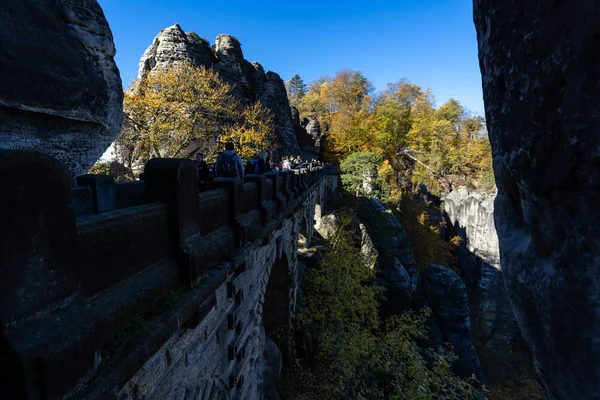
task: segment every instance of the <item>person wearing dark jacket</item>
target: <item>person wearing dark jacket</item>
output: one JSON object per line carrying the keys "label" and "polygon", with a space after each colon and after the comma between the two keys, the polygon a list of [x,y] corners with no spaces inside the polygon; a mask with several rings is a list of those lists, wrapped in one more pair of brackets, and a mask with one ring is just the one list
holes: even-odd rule
{"label": "person wearing dark jacket", "polygon": [[195,162],[198,172],[199,179],[198,182],[199,191],[201,192],[205,191],[210,190],[211,184],[211,177],[209,168],[207,164],[203,159],[203,154],[198,152],[195,156]]}
{"label": "person wearing dark jacket", "polygon": [[242,160],[234,151],[234,143],[228,141],[225,145],[225,150],[218,155],[214,168],[214,177],[235,178],[244,179],[244,166]]}

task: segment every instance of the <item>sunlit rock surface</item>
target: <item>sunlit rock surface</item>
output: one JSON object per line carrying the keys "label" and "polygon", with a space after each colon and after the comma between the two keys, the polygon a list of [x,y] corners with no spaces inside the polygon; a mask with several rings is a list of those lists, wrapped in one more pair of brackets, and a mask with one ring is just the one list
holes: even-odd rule
{"label": "sunlit rock surface", "polygon": [[195,65],[213,69],[221,78],[232,86],[232,93],[242,101],[247,102],[259,101],[272,112],[275,128],[283,154],[299,154],[300,150],[294,129],[292,115],[283,80],[275,73],[270,71],[266,72],[262,66],[256,62],[251,63],[244,58],[240,43],[235,37],[225,34],[219,34],[211,48],[207,40],[201,38],[194,32],[184,32],[180,26],[176,24],[163,30],[157,35],[140,60],[138,79],[156,68],[163,68],[183,62],[188,62]]}
{"label": "sunlit rock surface", "polygon": [[444,209],[449,221],[448,232],[451,236],[460,235],[462,240],[459,250],[459,260],[461,275],[466,284],[472,325],[472,338],[480,359],[485,381],[493,395],[499,395],[495,390],[503,390],[502,395],[520,398],[543,399],[543,392],[538,383],[533,369],[531,355],[524,343],[516,321],[504,282],[499,257],[499,248],[494,219],[494,193],[471,191],[464,187],[460,187],[444,198]]}

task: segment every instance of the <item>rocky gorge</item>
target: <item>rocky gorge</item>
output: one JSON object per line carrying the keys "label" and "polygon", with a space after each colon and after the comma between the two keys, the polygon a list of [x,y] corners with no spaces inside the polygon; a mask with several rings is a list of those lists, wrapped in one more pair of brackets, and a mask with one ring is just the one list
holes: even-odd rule
{"label": "rocky gorge", "polygon": [[[460,357],[458,367],[464,376],[471,373],[501,384],[516,380],[518,386],[531,383],[533,364],[549,399],[600,399],[600,280],[598,272],[600,241],[600,147],[600,61],[598,45],[600,5],[596,2],[551,2],[474,0],[474,20],[477,31],[488,130],[493,149],[497,196],[491,196],[459,188],[444,199],[451,234],[460,234],[464,240],[459,250],[461,275],[441,265],[432,265],[417,275],[405,233],[384,204],[370,199],[363,202],[360,230],[363,255],[380,263],[376,278],[387,290],[394,307],[424,300],[433,309],[432,342],[452,342]],[[78,222],[71,202],[72,177],[85,173],[118,134],[123,121],[121,77],[114,61],[115,48],[108,22],[96,0],[27,0],[0,4],[0,102],[0,141],[2,153],[3,222],[1,254],[0,355],[0,382],[20,390],[21,366],[27,370],[27,384],[37,387],[34,392],[13,398],[50,397],[65,390],[79,376],[60,373],[80,363],[91,371],[100,364],[99,355],[80,332],[69,328],[87,315],[71,312],[63,326],[53,317],[40,326],[39,336],[33,328],[24,332],[34,340],[44,335],[60,338],[27,352],[27,362],[19,362],[23,349],[9,341],[7,330],[15,328],[13,307],[28,316],[43,306],[67,314],[57,300],[72,292],[79,296],[82,287],[75,280],[82,264],[103,279],[108,272],[90,267],[91,261],[75,263],[73,258],[100,249],[90,241],[89,250],[65,251],[66,243],[76,243],[76,230],[91,225],[89,237],[112,241],[114,223],[136,227],[121,209],[96,229],[92,223],[103,220],[92,198],[98,192],[85,184],[75,190],[89,204],[82,224]],[[242,101],[260,101],[272,111],[283,154],[317,151],[322,141],[318,120],[303,119],[290,107],[280,76],[244,59],[238,39],[220,34],[213,45],[175,24],[158,34],[140,61],[139,76],[184,61],[216,70]],[[90,352],[73,347],[72,357],[41,357],[48,348],[59,353],[68,348],[65,336]],[[126,246],[131,237],[151,231],[143,226],[115,237],[125,239],[113,246]],[[41,294],[28,289],[12,296],[25,272],[32,277],[25,282]],[[275,349],[267,363],[276,376],[282,364]],[[224,285],[213,302],[221,307],[228,296],[231,286]],[[171,365],[173,355],[167,351],[154,359],[158,366]],[[135,285],[122,304],[144,306],[145,301],[132,302],[130,297],[143,292]],[[226,389],[212,384],[205,389],[218,399]],[[174,251],[180,252],[177,235],[171,239],[157,238],[157,243],[175,243]],[[110,273],[132,272],[112,260]],[[275,200],[282,201],[280,180],[274,178]],[[248,185],[261,195],[265,186],[263,179]],[[320,223],[326,231],[336,219],[325,216]],[[198,309],[190,324],[199,325],[202,313]],[[90,322],[85,335],[99,339]],[[3,156],[21,149],[26,154],[15,158]],[[296,243],[285,241],[293,260]],[[125,387],[137,399],[139,386]],[[313,203],[309,203],[306,220],[312,221]],[[177,363],[182,369],[189,364],[186,355]],[[155,354],[151,346],[143,349],[144,357]],[[151,214],[170,219],[177,212],[155,214]],[[299,230],[303,216],[298,216],[293,231]],[[195,356],[202,364],[205,352],[196,351]],[[255,257],[248,266],[266,264]],[[281,248],[281,242],[273,240],[269,248]],[[129,264],[139,262],[136,256],[122,262]],[[415,294],[416,282],[421,283],[423,290]],[[62,279],[63,269],[74,274]],[[13,332],[11,339],[27,337]],[[152,241],[140,241],[140,249]],[[180,395],[194,397],[193,390]],[[220,208],[226,201],[214,201]],[[165,268],[172,275],[176,268]]]}

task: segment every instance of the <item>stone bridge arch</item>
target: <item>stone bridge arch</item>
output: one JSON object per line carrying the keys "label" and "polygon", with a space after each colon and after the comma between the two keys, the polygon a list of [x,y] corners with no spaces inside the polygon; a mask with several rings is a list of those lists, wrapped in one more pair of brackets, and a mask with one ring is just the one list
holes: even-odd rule
{"label": "stone bridge arch", "polygon": [[279,348],[282,354],[284,362],[289,363],[291,354],[291,347],[290,336],[292,328],[292,316],[294,312],[295,294],[293,271],[290,265],[287,254],[284,253],[274,260],[266,287],[264,297],[262,309],[262,323],[264,327],[266,336],[275,342]]}

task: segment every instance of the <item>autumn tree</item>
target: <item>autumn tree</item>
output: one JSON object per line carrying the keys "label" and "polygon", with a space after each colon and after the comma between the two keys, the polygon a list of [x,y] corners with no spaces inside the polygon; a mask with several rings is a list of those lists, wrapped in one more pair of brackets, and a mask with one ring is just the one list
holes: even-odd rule
{"label": "autumn tree", "polygon": [[327,154],[330,159],[343,159],[353,152],[364,151],[371,151],[373,142],[372,133],[374,133],[372,116],[373,92],[373,84],[359,71],[341,70],[326,83],[321,85],[321,96],[328,100],[330,132],[329,132]]}
{"label": "autumn tree", "polygon": [[490,145],[486,135],[484,119],[469,112],[456,99],[451,99],[438,108],[432,92],[404,79],[388,85],[388,89],[377,95],[373,94],[373,86],[362,73],[358,71],[341,70],[332,77],[322,77],[310,84],[306,93],[297,104],[301,115],[309,115],[318,119],[326,136],[325,160],[339,163],[351,154],[357,152],[370,152],[383,156],[381,175],[388,192],[398,194],[402,188],[422,183],[426,184],[435,192],[442,191],[441,180],[454,176],[482,182],[489,187],[493,187],[493,176]]}
{"label": "autumn tree", "polygon": [[274,136],[272,118],[268,111],[258,103],[244,105],[231,94],[231,87],[210,70],[187,63],[183,63],[163,69],[156,70],[134,84],[133,89],[125,93],[124,102],[124,112],[126,120],[123,130],[116,144],[129,150],[130,163],[139,167],[152,157],[187,157],[199,150],[203,150],[209,158],[217,152],[219,143],[227,139],[233,140],[237,145],[237,151],[243,156],[249,156],[257,151],[268,147]]}

